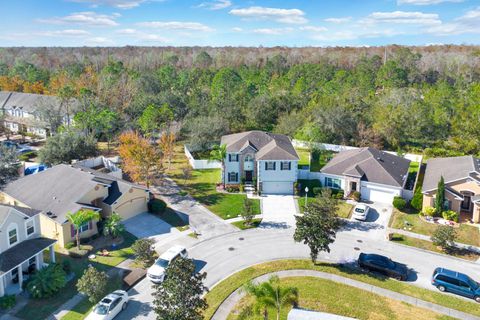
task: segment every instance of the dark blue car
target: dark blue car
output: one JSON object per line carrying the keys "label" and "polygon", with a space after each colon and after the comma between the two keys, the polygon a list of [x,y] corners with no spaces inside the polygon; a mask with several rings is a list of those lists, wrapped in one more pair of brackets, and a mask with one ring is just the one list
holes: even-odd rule
{"label": "dark blue car", "polygon": [[473,299],[480,304],[480,284],[475,281],[471,278],[465,274],[443,268],[436,268],[432,276],[432,285],[436,286],[441,292],[446,292],[446,291],[463,296]]}

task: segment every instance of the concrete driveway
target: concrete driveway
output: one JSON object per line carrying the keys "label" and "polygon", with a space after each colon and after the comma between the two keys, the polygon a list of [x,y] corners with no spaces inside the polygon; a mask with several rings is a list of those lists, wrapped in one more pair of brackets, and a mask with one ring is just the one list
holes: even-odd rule
{"label": "concrete driveway", "polygon": [[162,240],[171,236],[179,233],[179,231],[166,222],[155,215],[147,212],[145,212],[126,220],[123,222],[125,226],[126,230],[134,235],[138,238],[142,238],[153,237],[157,241]]}
{"label": "concrete driveway", "polygon": [[283,229],[294,228],[296,223],[294,216],[296,212],[295,201],[294,197],[290,195],[266,195],[262,197],[262,211],[263,219],[259,227],[269,229]]}
{"label": "concrete driveway", "polygon": [[347,222],[342,231],[347,231],[356,234],[360,234],[364,236],[368,237],[372,239],[381,239],[385,238],[385,235],[392,212],[393,208],[391,204],[388,204],[376,202],[370,202],[366,203],[370,208],[366,221],[358,221],[352,218]]}

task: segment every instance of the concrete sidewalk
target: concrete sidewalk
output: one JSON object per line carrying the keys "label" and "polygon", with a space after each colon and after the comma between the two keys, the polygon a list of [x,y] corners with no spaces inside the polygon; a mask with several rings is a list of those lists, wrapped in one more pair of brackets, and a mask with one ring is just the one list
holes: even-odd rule
{"label": "concrete sidewalk", "polygon": [[[460,319],[469,320],[480,320],[480,317],[476,316],[435,304],[409,296],[375,286],[348,278],[333,274],[311,270],[287,270],[266,274],[252,280],[256,283],[267,281],[273,274],[281,278],[290,277],[314,277],[329,280],[347,285],[374,293],[384,297],[400,301],[441,314]],[[226,320],[232,310],[245,294],[241,287],[230,295],[219,307],[213,316],[211,320]]]}

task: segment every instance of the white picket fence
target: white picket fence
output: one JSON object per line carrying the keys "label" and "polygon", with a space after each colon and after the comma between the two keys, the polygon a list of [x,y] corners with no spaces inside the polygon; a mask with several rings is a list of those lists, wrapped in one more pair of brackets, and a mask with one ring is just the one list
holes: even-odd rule
{"label": "white picket fence", "polygon": [[194,159],[194,158],[188,148],[187,145],[184,145],[184,152],[186,157],[187,157],[190,164],[192,168],[197,170],[210,169],[216,169],[221,168],[221,163],[218,161],[214,161],[202,159]]}
{"label": "white picket fence", "polygon": [[[338,152],[349,150],[358,149],[358,147],[331,144],[316,142],[309,142],[300,140],[292,139],[292,143],[294,147],[303,148],[310,148],[315,147],[331,151]],[[410,161],[422,163],[423,155],[413,154],[408,153],[402,156]],[[391,154],[397,155],[397,152],[384,150],[384,152],[387,152]]]}

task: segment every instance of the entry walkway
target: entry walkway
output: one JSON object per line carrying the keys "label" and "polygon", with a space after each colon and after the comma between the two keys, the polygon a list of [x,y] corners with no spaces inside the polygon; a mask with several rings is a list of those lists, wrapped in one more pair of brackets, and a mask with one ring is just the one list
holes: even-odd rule
{"label": "entry walkway", "polygon": [[[398,300],[415,306],[433,311],[437,313],[460,319],[469,320],[480,320],[480,317],[476,316],[435,304],[409,296],[375,286],[348,278],[333,274],[312,270],[287,270],[266,274],[252,280],[256,283],[260,283],[268,280],[271,276],[275,275],[280,278],[291,277],[315,277],[333,281],[371,292],[387,298]],[[229,314],[245,294],[244,288],[239,288],[230,295],[219,307],[212,318],[212,320],[226,320]]]}

